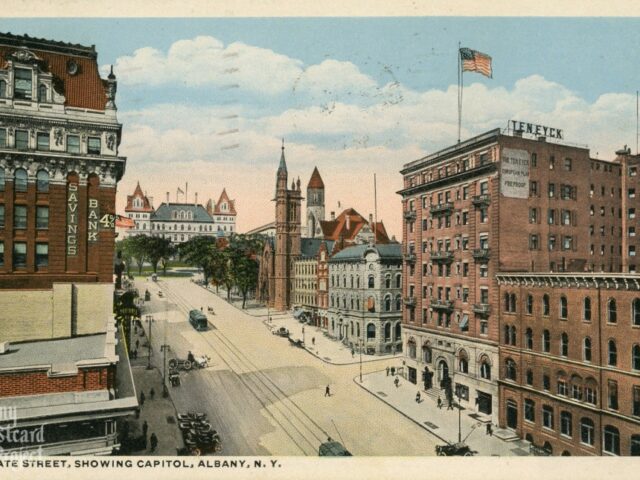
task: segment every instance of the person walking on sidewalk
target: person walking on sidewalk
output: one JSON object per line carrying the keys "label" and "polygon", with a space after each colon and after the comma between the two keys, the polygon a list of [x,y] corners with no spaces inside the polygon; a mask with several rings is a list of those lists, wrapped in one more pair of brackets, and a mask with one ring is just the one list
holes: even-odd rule
{"label": "person walking on sidewalk", "polygon": [[492,436],[493,432],[492,426],[491,422],[490,422],[486,424],[486,435]]}
{"label": "person walking on sidewalk", "polygon": [[145,443],[148,431],[148,424],[146,420],[145,420],[142,426],[143,437],[145,438]]}
{"label": "person walking on sidewalk", "polygon": [[144,392],[141,392],[140,395],[140,407],[142,407],[143,406],[145,401],[145,397]]}
{"label": "person walking on sidewalk", "polygon": [[152,432],[150,439],[151,452],[155,452],[158,444],[158,439],[154,432],[153,434]]}
{"label": "person walking on sidewalk", "polygon": [[417,404],[418,402],[418,405],[421,401],[421,393],[418,391],[416,395],[416,399],[415,400]]}
{"label": "person walking on sidewalk", "polygon": [[352,346],[351,351],[352,358],[354,357],[355,351],[353,347]]}
{"label": "person walking on sidewalk", "polygon": [[386,368],[386,374],[388,377],[390,372],[390,368],[388,365]]}
{"label": "person walking on sidewalk", "polygon": [[438,397],[437,402],[437,408],[440,409],[442,408],[442,401],[440,397]]}
{"label": "person walking on sidewalk", "polygon": [[312,346],[315,346],[315,337],[312,337]]}
{"label": "person walking on sidewalk", "polygon": [[397,376],[394,381],[394,384],[397,389],[399,386],[399,379]]}
{"label": "person walking on sidewalk", "polygon": [[324,395],[325,397],[330,396],[331,396],[330,390],[330,386],[328,384],[325,389],[325,395]]}
{"label": "person walking on sidewalk", "polygon": [[450,399],[449,397],[448,402],[447,410],[453,410],[453,402],[451,398]]}
{"label": "person walking on sidewalk", "polygon": [[135,345],[136,347],[136,351],[139,347],[139,339],[136,339]]}
{"label": "person walking on sidewalk", "polygon": [[150,399],[153,400],[155,395],[155,391],[152,387],[150,391],[150,392],[149,396],[150,394]]}

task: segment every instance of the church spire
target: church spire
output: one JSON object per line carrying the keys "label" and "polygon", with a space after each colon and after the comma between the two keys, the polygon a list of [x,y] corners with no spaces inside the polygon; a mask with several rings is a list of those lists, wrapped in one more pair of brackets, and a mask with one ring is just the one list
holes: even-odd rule
{"label": "church spire", "polygon": [[282,150],[280,162],[278,170],[278,175],[282,171],[286,173],[287,172],[287,168],[286,166],[284,150],[285,150],[284,143],[284,137],[282,140],[282,145],[281,150]]}

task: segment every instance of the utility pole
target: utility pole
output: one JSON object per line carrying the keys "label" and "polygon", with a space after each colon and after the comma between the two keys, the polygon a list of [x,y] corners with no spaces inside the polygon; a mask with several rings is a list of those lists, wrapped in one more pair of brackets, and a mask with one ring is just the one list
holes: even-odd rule
{"label": "utility pole", "polygon": [[166,360],[167,350],[170,350],[170,346],[168,344],[164,343],[165,344],[161,345],[161,349],[163,352],[163,393],[162,391],[163,398],[167,398],[169,394],[167,386],[167,377],[166,364],[167,366]]}
{"label": "utility pole", "polygon": [[362,374],[362,355],[363,343],[361,338],[360,340],[360,383],[364,382],[363,381]]}
{"label": "utility pole", "polygon": [[144,318],[148,323],[149,327],[148,338],[149,345],[148,350],[148,363],[147,368],[148,370],[152,369],[151,363],[152,349],[152,325],[154,321],[153,317],[152,315],[148,315]]}

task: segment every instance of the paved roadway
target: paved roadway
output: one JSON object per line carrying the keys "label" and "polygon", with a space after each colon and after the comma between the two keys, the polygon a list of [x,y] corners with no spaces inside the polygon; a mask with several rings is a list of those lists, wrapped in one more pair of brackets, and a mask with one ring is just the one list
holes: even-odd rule
{"label": "paved roadway", "polygon": [[[271,335],[259,319],[242,312],[210,292],[182,277],[157,282],[137,281],[141,293],[147,288],[153,293],[144,315],[152,313],[155,320],[152,333],[155,363],[161,368],[162,358],[159,352],[165,336],[171,348],[168,358],[176,355],[184,359],[190,349],[195,355],[208,354],[212,359],[213,367],[181,374],[182,386],[171,388],[171,394],[178,411],[194,410],[206,412],[214,426],[223,438],[223,455],[317,455],[319,445],[329,436],[340,441],[355,455],[433,455],[436,438],[359,387],[353,380],[359,373],[359,365],[329,365],[296,347],[291,347],[286,339]],[[213,306],[216,315],[210,315],[210,329],[205,332],[196,332],[187,321],[188,309]],[[385,369],[389,359],[363,364],[363,373]],[[325,397],[325,386],[330,384],[331,396]],[[157,297],[158,288],[163,291],[164,299]]]}

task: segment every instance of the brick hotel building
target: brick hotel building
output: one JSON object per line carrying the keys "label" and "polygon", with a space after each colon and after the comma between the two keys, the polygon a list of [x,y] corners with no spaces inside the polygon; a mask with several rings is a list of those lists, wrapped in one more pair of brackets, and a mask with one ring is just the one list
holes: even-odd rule
{"label": "brick hotel building", "polygon": [[[124,173],[126,158],[117,155],[122,125],[117,121],[115,101],[116,79],[112,72],[106,79],[100,78],[95,48],[8,34],[0,34],[0,408],[5,411],[17,406],[17,429],[37,429],[44,425],[44,445],[0,444],[5,451],[17,448],[42,446],[45,454],[111,453],[117,447],[116,418],[133,412],[138,405],[126,354],[116,335],[113,314],[113,264],[116,185]],[[2,428],[14,419],[0,418]]]}
{"label": "brick hotel building", "polygon": [[[637,172],[640,160],[626,149],[619,151],[613,162],[590,158],[589,149],[553,142],[543,137],[528,138],[522,131],[504,133],[495,129],[407,164],[403,167],[404,187],[401,191],[404,215],[403,242],[405,246],[403,340],[407,354],[408,377],[419,380],[433,376],[431,394],[438,394],[444,379],[449,379],[463,406],[502,426],[507,426],[501,391],[504,375],[500,350],[503,346],[503,303],[497,275],[513,272],[540,273],[561,272],[636,273],[638,243],[636,234]],[[518,325],[510,336],[522,335],[527,327]],[[518,299],[514,309],[523,307]]]}

